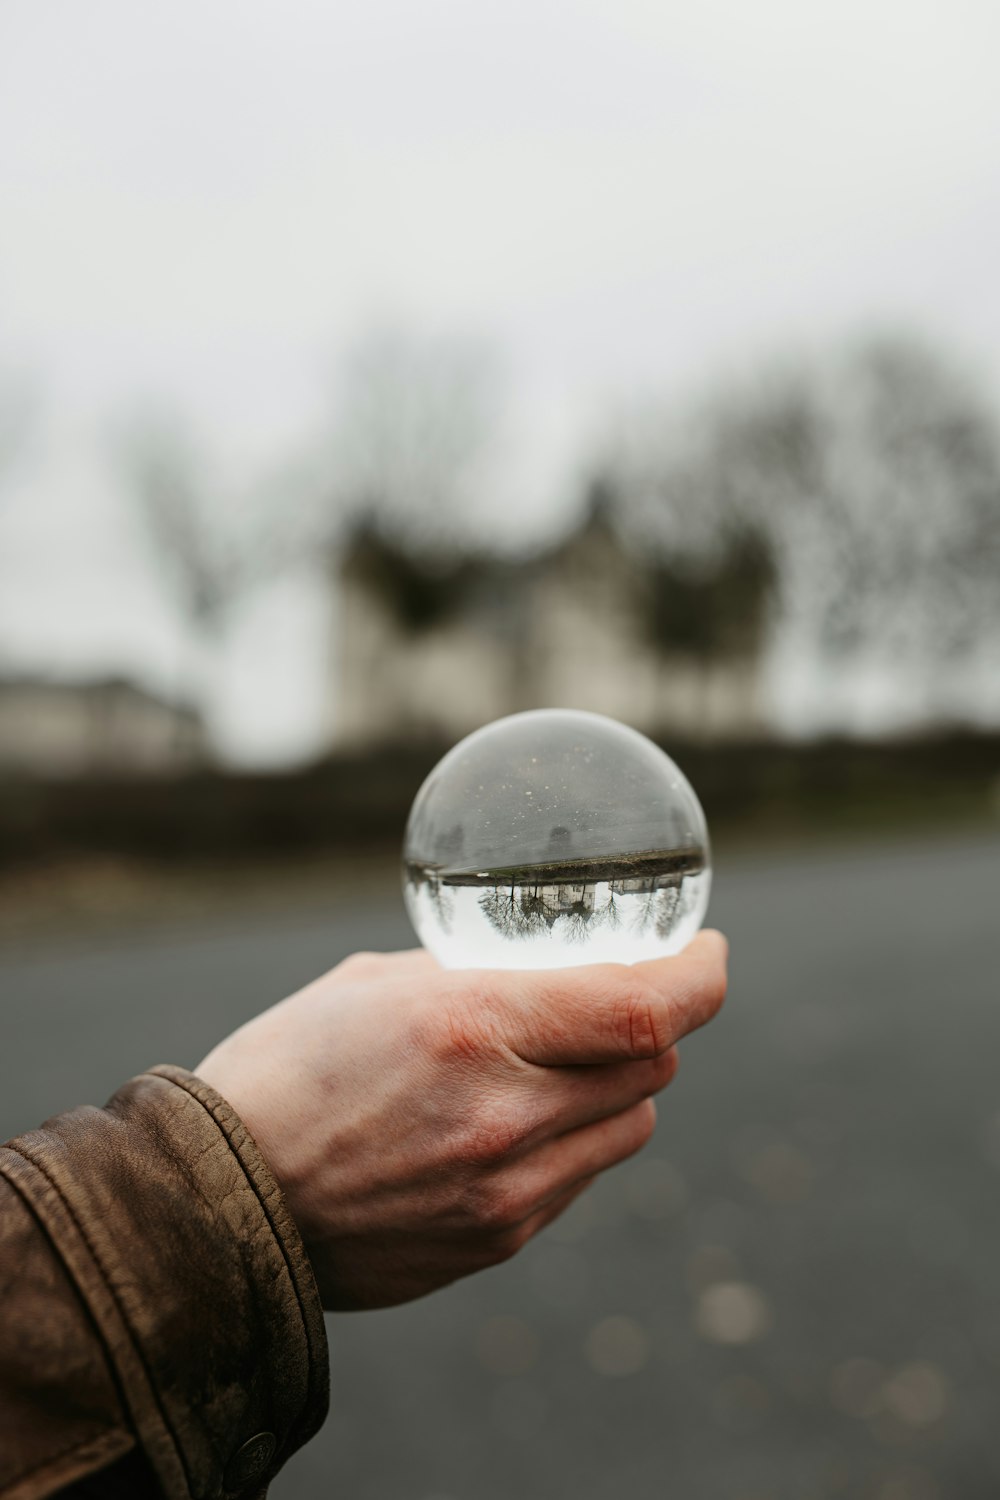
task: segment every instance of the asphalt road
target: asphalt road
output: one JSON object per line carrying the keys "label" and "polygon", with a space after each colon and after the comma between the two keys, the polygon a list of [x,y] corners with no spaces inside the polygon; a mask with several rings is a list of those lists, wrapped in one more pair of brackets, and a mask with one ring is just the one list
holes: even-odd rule
{"label": "asphalt road", "polygon": [[[330,1318],[334,1410],[322,1435],[285,1469],[273,1500],[612,1500],[855,1500],[998,1500],[1000,1472],[1000,841],[992,838],[736,862],[719,872],[711,916],[733,939],[731,1000],[719,1022],[684,1045],[681,1073],[662,1103],[656,1139],[642,1156],[616,1171],[514,1262],[402,1310]],[[158,1060],[193,1065],[219,1034],[354,949],[412,942],[398,899],[307,910],[242,927],[234,922],[65,946],[23,947],[0,960],[1,1139],[74,1102],[102,1100],[125,1077]]]}

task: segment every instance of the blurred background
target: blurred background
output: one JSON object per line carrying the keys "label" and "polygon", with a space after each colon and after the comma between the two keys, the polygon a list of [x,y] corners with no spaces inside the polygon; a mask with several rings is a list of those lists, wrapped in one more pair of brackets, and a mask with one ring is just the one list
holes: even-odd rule
{"label": "blurred background", "polygon": [[993,1500],[1000,1489],[1000,1206],[999,992],[993,936],[1000,879],[1000,106],[994,77],[1000,18],[988,0],[785,1],[516,0],[470,9],[450,0],[136,7],[7,1],[0,26],[0,1138],[162,1059],[193,1066],[223,1032],[357,947],[409,945],[396,864],[412,794],[445,748],[480,723],[535,705],[597,709],[645,730],[675,756],[702,796],[718,854],[712,918],[734,938],[733,1000],[712,1033],[692,1040],[651,1148],[596,1189],[515,1263],[406,1310],[331,1321],[334,1416],[274,1487],[275,1497],[433,1500],[680,1495],[686,1500]]}

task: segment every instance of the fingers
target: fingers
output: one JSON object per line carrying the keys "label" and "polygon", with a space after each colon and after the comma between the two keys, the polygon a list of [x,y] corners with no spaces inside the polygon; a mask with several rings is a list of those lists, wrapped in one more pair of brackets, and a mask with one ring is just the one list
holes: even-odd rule
{"label": "fingers", "polygon": [[479,1196],[478,1219],[485,1228],[495,1258],[504,1259],[522,1247],[533,1235],[564,1211],[599,1173],[631,1156],[648,1141],[655,1125],[656,1113],[652,1100],[646,1100],[612,1118],[572,1132],[538,1149],[529,1157],[495,1173]]}
{"label": "fingers", "polygon": [[[715,1016],[724,1002],[727,987],[728,941],[722,933],[714,929],[705,929],[699,933],[678,957],[643,961],[633,966],[633,971],[639,973],[666,996],[680,1027],[675,1040],[703,1026]],[[683,968],[677,967],[678,959],[686,960]]]}
{"label": "fingers", "polygon": [[526,1242],[565,1212],[579,1196],[589,1188],[593,1182],[593,1178],[584,1178],[559,1193],[532,1215],[521,1227],[520,1239]]}
{"label": "fingers", "polygon": [[656,1124],[656,1105],[648,1098],[612,1117],[580,1128],[548,1142],[510,1168],[511,1176],[516,1176],[519,1194],[524,1202],[532,1204],[532,1216],[585,1180],[589,1180],[636,1153],[649,1141]]}
{"label": "fingers", "polygon": [[616,1115],[662,1090],[673,1080],[680,1062],[676,1048],[672,1048],[652,1059],[617,1064],[543,1069],[537,1076],[546,1110],[544,1123],[534,1135],[532,1144]]}
{"label": "fingers", "polygon": [[679,955],[632,965],[593,965],[554,971],[522,971],[508,975],[496,990],[508,1028],[507,1043],[526,1061],[551,1066],[653,1058],[667,1051],[679,1038],[707,1022],[719,1010],[725,996],[728,946],[722,934],[709,930],[699,934]]}

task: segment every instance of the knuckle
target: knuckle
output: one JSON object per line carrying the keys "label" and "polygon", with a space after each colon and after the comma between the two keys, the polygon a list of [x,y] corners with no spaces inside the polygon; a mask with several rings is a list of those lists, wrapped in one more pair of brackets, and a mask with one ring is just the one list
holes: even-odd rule
{"label": "knuckle", "polygon": [[627,1057],[638,1059],[649,1059],[657,1057],[669,1047],[671,1040],[666,1010],[660,999],[651,988],[637,987],[633,981],[629,989],[623,992],[615,1004],[612,1022],[615,1036]]}
{"label": "knuckle", "polygon": [[531,1211],[521,1188],[516,1184],[495,1178],[482,1184],[472,1197],[472,1216],[478,1228],[491,1238],[498,1238],[502,1241],[516,1237],[525,1219]]}
{"label": "knuckle", "polygon": [[507,1113],[493,1102],[479,1107],[469,1118],[460,1142],[459,1153],[465,1163],[474,1167],[487,1167],[497,1165],[516,1152],[525,1144],[530,1132],[525,1121],[514,1114]]}

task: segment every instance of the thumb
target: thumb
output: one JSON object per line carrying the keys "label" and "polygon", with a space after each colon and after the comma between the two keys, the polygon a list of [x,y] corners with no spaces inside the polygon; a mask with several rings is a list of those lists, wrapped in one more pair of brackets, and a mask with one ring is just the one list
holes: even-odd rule
{"label": "thumb", "polygon": [[706,929],[676,956],[629,965],[596,965],[557,970],[511,972],[511,996],[504,996],[508,1045],[527,1061],[544,1065],[598,1064],[633,1059],[648,1059],[664,1053],[680,1038],[715,1016],[726,996],[728,943],[721,933]]}

